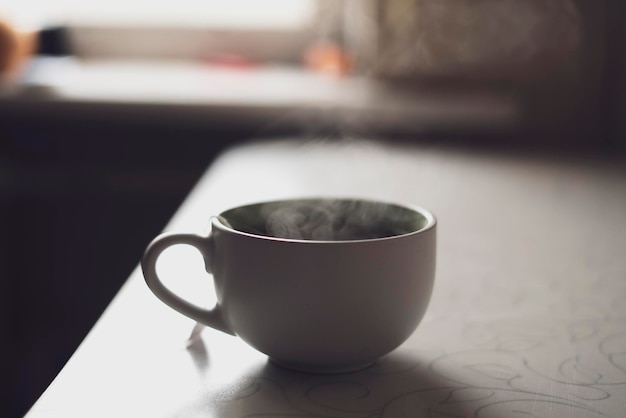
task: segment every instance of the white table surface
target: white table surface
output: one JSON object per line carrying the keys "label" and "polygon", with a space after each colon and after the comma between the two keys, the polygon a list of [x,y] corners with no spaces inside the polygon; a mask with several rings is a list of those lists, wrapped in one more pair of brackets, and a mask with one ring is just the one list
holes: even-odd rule
{"label": "white table surface", "polygon": [[[626,413],[626,175],[625,165],[519,156],[475,153],[420,146],[397,145],[385,146],[374,142],[321,140],[312,142],[282,141],[250,144],[229,150],[216,161],[172,219],[167,231],[203,232],[209,216],[232,206],[260,200],[308,195],[357,196],[416,203],[433,211],[438,218],[438,269],[434,293],[427,314],[413,336],[405,344],[367,370],[350,374],[310,375],[287,371],[268,364],[265,357],[234,337],[206,328],[200,340],[186,348],[186,339],[195,323],[162,304],[148,289],[138,269],[134,272],[70,361],[29,413],[27,417],[530,417],[623,417]],[[181,294],[206,303],[211,286],[202,273],[200,255],[183,247],[164,253],[160,267]]]}

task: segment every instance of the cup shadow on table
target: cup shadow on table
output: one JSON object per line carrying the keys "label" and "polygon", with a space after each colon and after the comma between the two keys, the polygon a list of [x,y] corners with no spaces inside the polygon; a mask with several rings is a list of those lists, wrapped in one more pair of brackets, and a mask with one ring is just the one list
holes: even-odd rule
{"label": "cup shadow on table", "polygon": [[[419,356],[411,357],[405,354],[391,353],[368,368],[357,372],[341,374],[309,374],[292,371],[268,362],[249,372],[244,379],[226,391],[229,395],[220,394],[219,417],[268,417],[272,416],[291,417],[409,417],[455,416],[462,417],[475,415],[475,405],[471,402],[463,404],[464,395],[458,396],[454,392],[464,388],[429,371],[429,362],[423,361]],[[474,397],[488,397],[489,393],[473,393]]]}
{"label": "cup shadow on table", "polygon": [[[508,359],[509,365],[488,362],[498,360],[498,353],[487,350],[471,350],[458,353],[419,352],[411,353],[396,351],[380,359],[370,367],[353,373],[337,374],[306,374],[285,369],[268,361],[253,367],[226,387],[221,388],[217,393],[205,394],[212,400],[210,408],[218,417],[330,417],[335,418],[412,417],[481,417],[485,418],[527,416],[607,417],[586,402],[543,391],[543,383],[533,380],[535,387],[527,386],[522,363],[515,365],[513,359],[520,359],[514,353],[499,353]],[[195,362],[206,367],[201,358]],[[546,383],[557,385],[555,380]]]}

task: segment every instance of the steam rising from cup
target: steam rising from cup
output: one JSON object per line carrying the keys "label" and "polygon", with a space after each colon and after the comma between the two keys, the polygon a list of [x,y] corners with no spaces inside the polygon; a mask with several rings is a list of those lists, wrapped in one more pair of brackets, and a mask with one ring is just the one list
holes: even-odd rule
{"label": "steam rising from cup", "polygon": [[395,210],[393,206],[380,203],[352,200],[325,200],[309,201],[303,200],[280,206],[273,203],[265,205],[261,210],[262,215],[265,220],[265,231],[267,235],[281,238],[305,240],[328,241],[338,241],[359,240],[380,238],[402,234],[412,231],[411,219],[407,218],[406,212]]}

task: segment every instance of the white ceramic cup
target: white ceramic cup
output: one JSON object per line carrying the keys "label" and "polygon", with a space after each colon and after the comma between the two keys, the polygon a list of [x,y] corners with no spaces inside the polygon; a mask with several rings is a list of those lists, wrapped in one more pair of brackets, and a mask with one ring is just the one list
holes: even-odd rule
{"label": "white ceramic cup", "polygon": [[[228,210],[211,219],[212,231],[206,236],[190,234],[163,234],[148,245],[142,260],[143,273],[149,288],[167,305],[203,324],[240,337],[254,348],[268,355],[271,361],[288,368],[302,371],[322,373],[348,372],[366,367],[404,342],[413,332],[425,313],[433,288],[436,254],[436,219],[424,209],[396,204],[354,199],[299,199],[252,204]],[[191,244],[202,253],[207,271],[213,275],[218,304],[212,309],[203,309],[182,299],[165,287],[156,272],[155,264],[161,252],[173,244]]]}

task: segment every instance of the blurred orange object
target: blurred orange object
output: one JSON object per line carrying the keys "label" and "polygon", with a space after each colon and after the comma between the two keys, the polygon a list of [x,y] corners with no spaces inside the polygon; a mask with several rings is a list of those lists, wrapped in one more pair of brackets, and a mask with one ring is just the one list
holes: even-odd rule
{"label": "blurred orange object", "polygon": [[309,47],[306,51],[304,57],[304,62],[307,67],[315,71],[333,74],[342,75],[349,74],[352,70],[352,61],[346,51],[338,45],[331,43],[318,43]]}
{"label": "blurred orange object", "polygon": [[257,62],[251,58],[247,56],[239,54],[225,53],[220,53],[218,54],[214,54],[210,56],[206,59],[206,63],[211,66],[226,68],[231,69],[239,69],[244,70],[254,68],[257,66]]}
{"label": "blurred orange object", "polygon": [[12,23],[5,19],[0,18],[0,75],[12,74],[18,70],[25,59],[34,53],[36,46],[36,32],[19,32]]}

